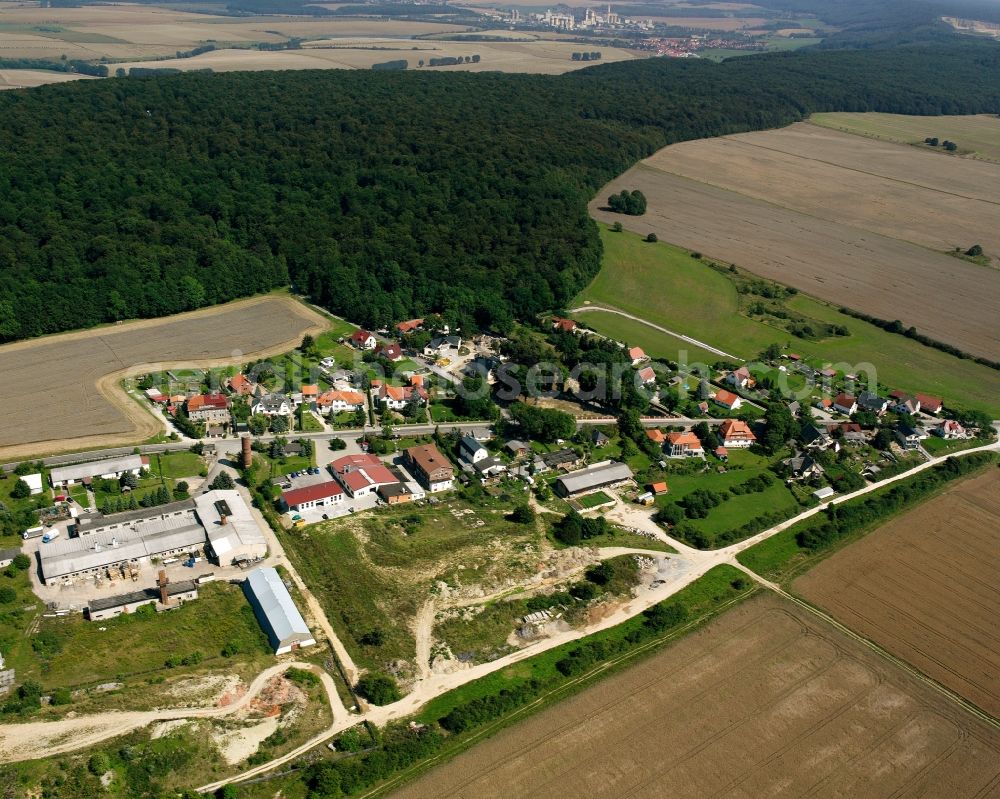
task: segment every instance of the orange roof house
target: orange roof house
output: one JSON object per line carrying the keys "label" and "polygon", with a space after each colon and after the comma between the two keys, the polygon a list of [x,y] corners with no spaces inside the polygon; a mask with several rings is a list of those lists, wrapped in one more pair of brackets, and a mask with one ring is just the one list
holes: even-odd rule
{"label": "orange roof house", "polygon": [[250,395],[253,391],[253,384],[244,374],[238,374],[228,379],[227,386],[232,392],[242,396]]}
{"label": "orange roof house", "polygon": [[701,442],[693,432],[689,431],[682,432],[673,432],[667,435],[667,448],[671,457],[683,457],[700,456],[704,454],[704,449]]}
{"label": "orange roof house", "polygon": [[724,421],[720,427],[718,433],[719,437],[723,442],[723,446],[727,448],[747,448],[753,445],[756,441],[756,437],[746,422],[739,420],[731,420]]}
{"label": "orange roof house", "polygon": [[666,440],[666,436],[663,431],[657,428],[652,428],[645,431],[648,438],[655,443],[662,445]]}
{"label": "orange roof house", "polygon": [[424,320],[421,318],[417,319],[413,319],[401,322],[396,325],[396,328],[399,333],[404,334],[412,332],[422,327]]}
{"label": "orange roof house", "polygon": [[742,402],[741,398],[734,393],[724,389],[719,389],[712,401],[730,410],[736,410],[741,406]]}

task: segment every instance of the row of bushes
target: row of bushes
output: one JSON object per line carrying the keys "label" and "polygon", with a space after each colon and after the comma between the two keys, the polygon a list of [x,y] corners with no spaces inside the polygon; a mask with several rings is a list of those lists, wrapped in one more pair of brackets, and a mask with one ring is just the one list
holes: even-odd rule
{"label": "row of bushes", "polygon": [[600,662],[625,652],[637,645],[644,642],[685,621],[688,615],[687,609],[677,602],[665,605],[661,603],[643,612],[643,620],[641,625],[629,631],[624,637],[616,639],[600,639],[589,641],[573,649],[563,658],[556,662],[556,669],[565,676],[575,676],[583,673]]}
{"label": "row of bushes", "polygon": [[530,700],[537,696],[543,686],[539,680],[534,679],[513,688],[504,688],[499,693],[474,699],[456,707],[439,720],[440,725],[450,733],[459,733],[498,718],[525,704]]}
{"label": "row of bushes", "polygon": [[889,321],[876,317],[845,307],[840,307],[840,312],[869,323],[889,332],[903,335],[925,345],[942,351],[960,358],[970,360],[996,370],[1000,370],[1000,362],[983,357],[970,354],[950,344],[933,339],[918,332],[915,327],[905,328],[900,320]]}
{"label": "row of bushes", "polygon": [[910,479],[892,487],[883,493],[860,501],[828,506],[824,512],[826,520],[823,524],[806,527],[796,534],[796,541],[801,548],[814,552],[827,548],[838,540],[899,511],[908,505],[936,490],[946,483],[970,473],[995,460],[993,453],[975,453],[961,458],[948,458],[945,462],[925,471]]}
{"label": "row of bushes", "polygon": [[613,532],[615,528],[604,518],[599,516],[589,518],[585,518],[575,511],[571,511],[553,525],[553,535],[559,541],[569,546],[574,546],[583,541]]}

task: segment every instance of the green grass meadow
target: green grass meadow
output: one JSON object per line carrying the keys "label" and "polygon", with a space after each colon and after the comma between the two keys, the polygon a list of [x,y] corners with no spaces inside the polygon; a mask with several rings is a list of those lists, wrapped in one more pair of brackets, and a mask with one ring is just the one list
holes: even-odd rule
{"label": "green grass meadow", "polygon": [[[745,359],[752,359],[772,343],[784,345],[808,359],[847,364],[855,371],[870,362],[880,383],[907,391],[940,395],[948,405],[983,410],[995,417],[1000,416],[1000,375],[993,369],[953,356],[841,313],[838,309],[800,293],[784,302],[788,308],[808,317],[845,326],[851,335],[812,341],[796,338],[787,332],[741,314],[736,286],[727,276],[692,257],[688,251],[663,242],[652,244],[629,232],[615,233],[601,224],[604,253],[603,268],[587,288],[573,300],[574,308],[587,302],[612,306],[674,331],[691,336]],[[652,353],[669,358],[677,342],[639,323],[609,314],[591,312],[580,314],[579,319],[599,332],[640,346]]]}

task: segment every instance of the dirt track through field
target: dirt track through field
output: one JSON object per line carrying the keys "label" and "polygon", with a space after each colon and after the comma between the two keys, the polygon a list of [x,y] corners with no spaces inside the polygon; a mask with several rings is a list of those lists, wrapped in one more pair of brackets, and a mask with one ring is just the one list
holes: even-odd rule
{"label": "dirt track through field", "polygon": [[247,707],[261,693],[272,678],[292,667],[309,670],[316,674],[324,688],[334,721],[341,721],[348,717],[331,676],[314,665],[302,662],[287,661],[272,666],[258,674],[239,698],[230,704],[207,707],[183,708],[142,711],[116,711],[50,721],[0,725],[0,762],[13,762],[51,756],[92,746],[103,741],[147,726],[157,721],[180,719],[219,718],[230,716]]}
{"label": "dirt track through field", "polygon": [[892,796],[913,793],[929,796],[989,795],[1000,779],[1000,736],[998,732],[787,601],[763,595],[721,616],[708,626],[633,667],[499,734],[392,795],[398,799],[422,797],[545,797],[559,795],[603,797],[810,796]]}
{"label": "dirt track through field", "polygon": [[[655,232],[661,239],[729,261],[832,302],[917,327],[919,331],[978,355],[1000,358],[1000,327],[996,323],[1000,284],[1000,231],[995,223],[1000,214],[1000,165],[948,157],[900,144],[883,142],[800,123],[784,129],[681,143],[663,149],[607,185],[591,204],[591,213],[602,222],[618,221],[640,234]],[[624,188],[643,190],[650,206],[644,217],[623,217],[600,210],[609,195]],[[994,260],[993,266],[979,266],[943,252],[979,243]]]}
{"label": "dirt track through field", "polygon": [[290,297],[263,296],[162,319],[148,320],[25,341],[0,347],[0,461],[76,449],[124,445],[144,440],[162,430],[160,422],[124,392],[119,383],[126,375],[182,367],[203,368],[252,360],[284,352],[298,345],[306,333],[314,335],[328,327],[325,318]]}
{"label": "dirt track through field", "polygon": [[996,717],[1000,717],[1000,592],[996,580],[1000,559],[1000,470],[992,469],[980,476],[963,482],[930,501],[906,513],[860,541],[838,552],[795,581],[794,590],[845,624],[916,667]]}

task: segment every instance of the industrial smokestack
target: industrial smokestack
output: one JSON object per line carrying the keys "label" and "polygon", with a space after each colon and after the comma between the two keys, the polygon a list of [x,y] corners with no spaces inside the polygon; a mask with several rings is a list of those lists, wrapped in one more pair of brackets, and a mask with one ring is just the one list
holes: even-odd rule
{"label": "industrial smokestack", "polygon": [[168,580],[165,570],[159,570],[158,585],[160,593],[160,600],[163,605],[169,604],[169,600],[167,588]]}
{"label": "industrial smokestack", "polygon": [[243,468],[248,469],[252,464],[252,457],[251,440],[249,436],[242,436],[242,460]]}

